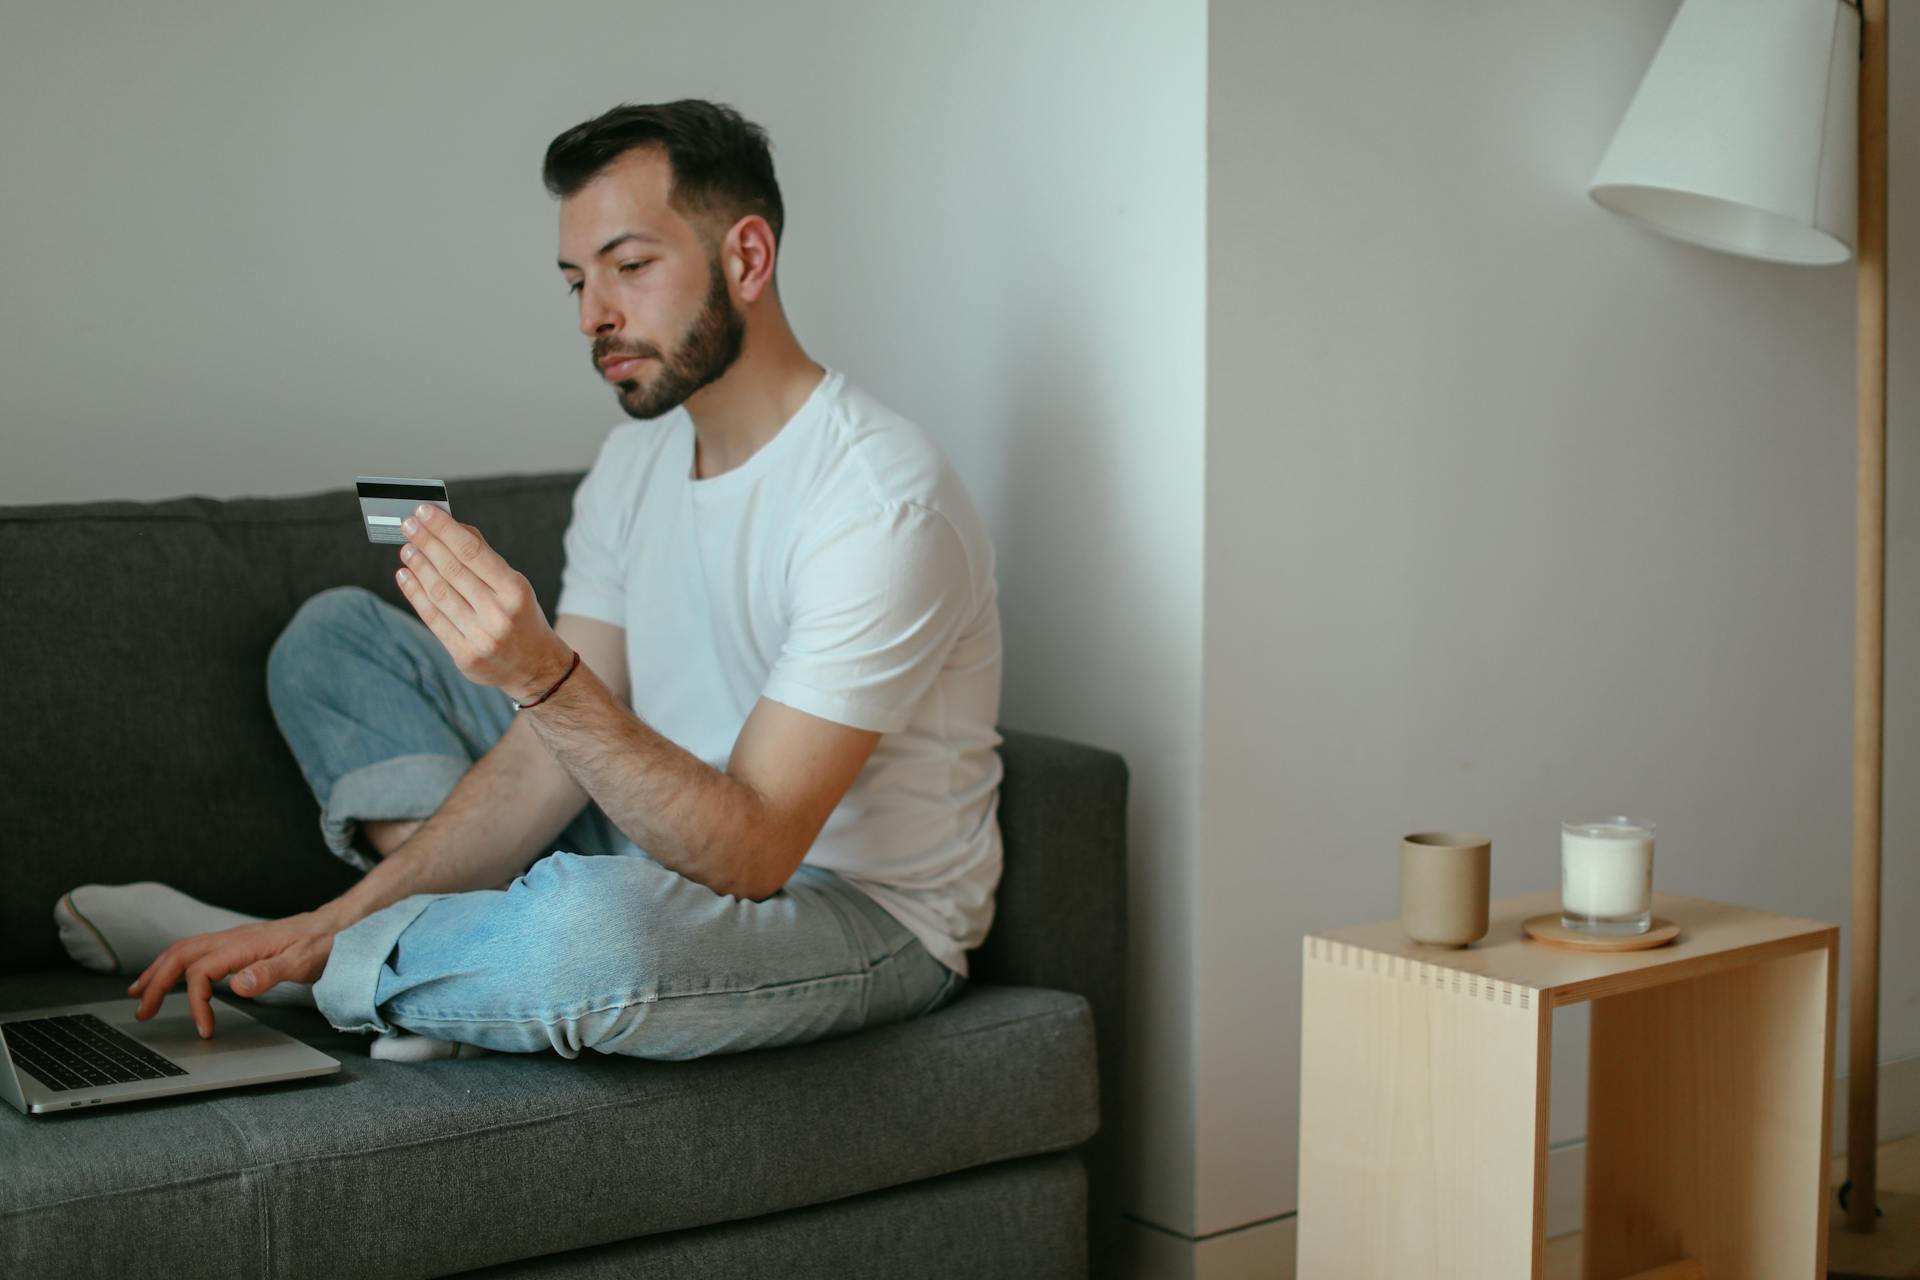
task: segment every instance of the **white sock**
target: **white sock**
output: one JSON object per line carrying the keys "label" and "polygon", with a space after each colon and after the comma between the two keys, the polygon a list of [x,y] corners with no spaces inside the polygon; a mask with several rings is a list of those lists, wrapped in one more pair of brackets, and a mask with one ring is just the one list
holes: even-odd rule
{"label": "white sock", "polygon": [[378,1035],[370,1046],[369,1054],[372,1058],[413,1063],[450,1058],[467,1058],[493,1052],[485,1047],[452,1040],[440,1040],[401,1030]]}
{"label": "white sock", "polygon": [[[72,889],[55,903],[53,913],[62,946],[76,963],[94,971],[136,978],[172,943],[186,937],[265,920],[212,906],[159,882],[146,881],[117,885],[88,884]],[[265,992],[249,998],[265,1004],[314,1005],[310,983],[282,982]],[[224,995],[239,996],[224,977],[212,985]]]}

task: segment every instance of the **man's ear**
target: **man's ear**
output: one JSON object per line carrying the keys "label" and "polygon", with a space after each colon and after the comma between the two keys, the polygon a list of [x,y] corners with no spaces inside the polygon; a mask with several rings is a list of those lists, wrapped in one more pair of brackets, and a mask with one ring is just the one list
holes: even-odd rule
{"label": "man's ear", "polygon": [[734,224],[723,241],[721,261],[730,278],[730,283],[744,304],[751,304],[772,288],[777,255],[777,250],[770,224],[760,215],[748,215]]}

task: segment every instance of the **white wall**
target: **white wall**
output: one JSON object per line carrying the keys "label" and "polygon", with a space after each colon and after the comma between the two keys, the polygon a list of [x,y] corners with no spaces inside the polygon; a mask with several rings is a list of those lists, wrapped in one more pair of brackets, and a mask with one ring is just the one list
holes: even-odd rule
{"label": "white wall", "polygon": [[999,551],[1007,648],[1006,724],[1088,740],[1124,752],[1133,770],[1131,1089],[1139,1214],[1184,1230],[1191,1226],[1190,907],[1198,772],[1205,235],[1205,7],[1201,0],[1131,4],[702,3],[120,4],[0,2],[0,503],[304,492],[344,487],[357,472],[453,476],[584,467],[620,411],[594,372],[554,262],[556,213],[538,178],[552,136],[618,102],[696,96],[731,102],[770,130],[788,214],[778,278],[802,344],[932,430],[988,513]]}
{"label": "white wall", "polygon": [[[1676,7],[1672,1],[1298,4],[1218,0],[1210,6],[1207,564],[1198,980],[1198,1224],[1203,1235],[1291,1213],[1296,1201],[1299,953],[1302,933],[1396,914],[1398,837],[1419,828],[1472,828],[1493,836],[1495,895],[1556,887],[1560,819],[1626,811],[1658,822],[1657,886],[1845,924],[1848,910],[1854,502],[1852,273],[1740,261],[1647,234],[1592,205],[1583,188]],[[1920,901],[1917,665],[1914,327],[1908,282],[1920,273],[1912,153],[1920,111],[1920,43],[1895,21],[1886,845],[1883,1061],[1920,1052],[1920,938],[1902,924]],[[1577,1138],[1583,1126],[1584,1018],[1566,1013],[1556,1025],[1552,1140]]]}

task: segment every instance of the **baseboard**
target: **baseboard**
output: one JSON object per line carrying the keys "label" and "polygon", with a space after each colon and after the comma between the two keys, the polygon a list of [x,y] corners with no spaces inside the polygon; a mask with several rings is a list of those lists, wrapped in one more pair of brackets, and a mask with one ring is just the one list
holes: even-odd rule
{"label": "baseboard", "polygon": [[[1882,1143],[1920,1133],[1920,1056],[1883,1063],[1878,1070],[1877,1140]],[[1584,1193],[1584,1140],[1576,1140],[1549,1150],[1547,1232],[1548,1239],[1581,1229]],[[1847,1077],[1838,1077],[1835,1082],[1832,1109],[1831,1156],[1843,1156],[1847,1148]]]}
{"label": "baseboard", "polygon": [[1244,1280],[1249,1277],[1259,1277],[1263,1280],[1295,1280],[1297,1217],[1290,1217],[1215,1237],[1201,1242],[1196,1252],[1195,1280]]}
{"label": "baseboard", "polygon": [[[1882,1143],[1920,1133],[1920,1056],[1881,1064],[1878,1069],[1878,1097],[1876,1115],[1877,1142]],[[1835,1157],[1847,1152],[1848,1077],[1836,1077],[1833,1097],[1831,1151]]]}
{"label": "baseboard", "polygon": [[1172,1231],[1128,1219],[1125,1232],[1125,1259],[1127,1280],[1194,1280],[1196,1241]]}
{"label": "baseboard", "polygon": [[1295,1280],[1297,1218],[1291,1216],[1228,1232],[1197,1241],[1134,1221],[1128,1221],[1131,1253],[1127,1275],[1133,1280],[1245,1280],[1251,1276],[1263,1280]]}
{"label": "baseboard", "polygon": [[[1294,1280],[1297,1216],[1289,1216],[1198,1241],[1132,1220],[1128,1221],[1130,1280],[1237,1280],[1241,1277],[1259,1277],[1263,1280]],[[1550,1149],[1548,1157],[1547,1237],[1552,1238],[1582,1229],[1585,1140],[1575,1140]],[[1880,1143],[1920,1133],[1920,1056],[1880,1065],[1877,1128]],[[1846,1152],[1847,1078],[1836,1078],[1833,1101],[1832,1153],[1836,1158]]]}
{"label": "baseboard", "polygon": [[1583,1220],[1585,1139],[1576,1139],[1561,1146],[1548,1149],[1546,1235],[1548,1239],[1580,1230]]}

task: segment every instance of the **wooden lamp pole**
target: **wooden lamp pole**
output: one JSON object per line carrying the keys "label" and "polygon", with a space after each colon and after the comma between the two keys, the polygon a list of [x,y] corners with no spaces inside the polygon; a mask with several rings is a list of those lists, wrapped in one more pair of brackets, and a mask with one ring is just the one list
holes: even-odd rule
{"label": "wooden lamp pole", "polygon": [[1853,766],[1852,924],[1851,965],[1847,1231],[1868,1232],[1875,1230],[1881,890],[1884,656],[1887,270],[1887,46],[1888,0],[1859,0],[1863,20],[1859,85],[1858,243],[1857,528]]}

